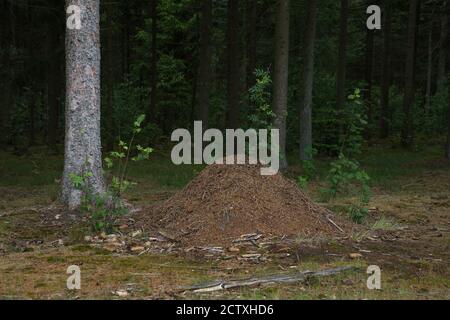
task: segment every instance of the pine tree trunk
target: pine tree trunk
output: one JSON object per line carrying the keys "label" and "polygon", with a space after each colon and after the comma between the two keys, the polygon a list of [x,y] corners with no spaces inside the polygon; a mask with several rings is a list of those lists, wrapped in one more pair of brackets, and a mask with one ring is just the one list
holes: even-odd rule
{"label": "pine tree trunk", "polygon": [[312,156],[312,108],[313,92],[314,70],[314,51],[316,32],[317,0],[308,1],[306,28],[304,39],[305,42],[303,56],[304,60],[304,64],[302,78],[302,82],[300,85],[300,90],[303,91],[303,99],[301,100],[300,111],[300,160],[311,160]]}
{"label": "pine tree trunk", "polygon": [[413,142],[413,128],[412,109],[415,97],[415,71],[416,49],[417,26],[418,14],[419,0],[411,0],[409,10],[408,33],[408,38],[406,47],[407,53],[405,71],[405,88],[403,106],[403,110],[404,118],[402,134],[402,147],[408,148],[412,146]]}
{"label": "pine tree trunk", "polygon": [[338,111],[343,110],[346,100],[346,94],[345,90],[346,80],[346,69],[347,53],[348,31],[348,0],[341,0],[340,19],[340,24],[339,47],[338,61],[337,80],[337,100],[336,102]]}
{"label": "pine tree trunk", "polygon": [[433,21],[431,21],[430,24],[430,28],[428,34],[428,50],[427,71],[426,92],[425,105],[425,110],[428,111],[431,107],[431,96],[432,82],[433,60]]}
{"label": "pine tree trunk", "polygon": [[247,57],[246,86],[247,92],[255,83],[255,77],[254,73],[257,65],[257,7],[257,1],[247,1],[247,8],[246,6],[247,14]]}
{"label": "pine tree trunk", "polygon": [[152,20],[151,35],[151,50],[150,73],[150,104],[148,113],[147,120],[152,121],[156,121],[157,105],[157,94],[158,72],[157,68],[158,58],[157,36],[158,34],[158,0],[151,0],[151,16]]}
{"label": "pine tree trunk", "polygon": [[[50,149],[55,150],[56,147],[59,123],[60,95],[60,82],[62,81],[59,68],[62,61],[61,57],[62,51],[62,42],[60,39],[62,21],[57,13],[52,10],[49,14],[48,27],[48,49],[47,72],[47,79],[48,83],[47,88],[48,115],[47,132],[47,143]],[[64,5],[58,0],[52,0],[51,4],[53,9],[59,13],[64,11]]]}
{"label": "pine tree trunk", "polygon": [[238,128],[240,121],[240,91],[241,87],[240,82],[240,64],[239,41],[239,0],[228,0],[227,37],[227,96],[228,98],[226,120],[226,128],[229,129]]}
{"label": "pine tree trunk", "polygon": [[204,131],[209,127],[210,88],[212,69],[212,46],[213,10],[213,0],[204,0],[202,8],[200,44],[199,63],[197,75],[197,83],[195,88],[196,104],[196,120],[202,120]]}
{"label": "pine tree trunk", "polygon": [[286,149],[286,125],[287,109],[288,87],[288,71],[289,49],[289,0],[278,0],[277,5],[275,39],[275,53],[274,74],[273,76],[274,82],[273,107],[275,115],[275,120],[274,127],[279,129],[280,143],[280,168],[287,168]]}
{"label": "pine tree trunk", "polygon": [[101,194],[105,192],[105,187],[102,172],[101,143],[100,136],[100,55],[99,0],[67,0],[66,5],[76,5],[80,7],[82,25],[80,30],[75,30],[66,29],[66,125],[65,148],[64,170],[62,190],[62,200],[71,210],[80,206],[82,193],[72,184],[71,175],[91,175],[87,179],[87,186],[93,194]]}
{"label": "pine tree trunk", "polygon": [[448,42],[448,14],[444,11],[441,18],[441,32],[440,39],[439,54],[438,71],[438,75],[437,80],[438,88],[442,88],[445,84],[447,79],[446,80],[447,75],[446,70],[446,61]]}
{"label": "pine tree trunk", "polygon": [[106,100],[106,119],[105,123],[106,135],[106,150],[109,151],[113,150],[114,144],[115,135],[114,130],[113,115],[114,111],[113,105],[114,89],[114,70],[113,47],[113,39],[114,35],[113,30],[113,3],[106,3],[106,19],[107,23],[106,38],[106,69],[105,76],[107,93]]}
{"label": "pine tree trunk", "polygon": [[390,126],[389,120],[390,116],[390,97],[391,75],[390,68],[391,70],[391,59],[390,55],[391,45],[390,35],[391,31],[391,22],[390,13],[389,0],[384,0],[384,13],[383,17],[384,21],[383,26],[383,47],[382,70],[381,96],[380,99],[380,136],[383,140],[389,136]]}
{"label": "pine tree trunk", "polygon": [[373,63],[374,45],[374,30],[367,29],[366,38],[366,45],[365,68],[365,78],[366,86],[364,94],[364,99],[366,103],[367,107],[367,119],[368,125],[366,131],[367,140],[371,145],[372,135],[371,131],[373,122],[373,115],[372,92]]}
{"label": "pine tree trunk", "polygon": [[[6,143],[7,124],[12,101],[11,102],[12,77],[11,68],[1,68],[0,73],[0,132],[3,132],[0,136],[0,147],[3,147]],[[12,15],[12,5],[7,1],[3,1],[1,4],[1,8],[2,12],[6,12],[6,18],[0,21],[0,48],[2,48],[0,59],[1,59],[0,63],[6,66],[10,66],[10,47],[13,39],[12,34],[13,34],[11,17]]]}

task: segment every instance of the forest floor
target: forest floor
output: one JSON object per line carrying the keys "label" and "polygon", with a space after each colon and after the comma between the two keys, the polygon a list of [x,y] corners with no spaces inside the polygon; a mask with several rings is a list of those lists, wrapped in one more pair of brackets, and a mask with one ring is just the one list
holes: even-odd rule
{"label": "forest floor", "polygon": [[[333,239],[312,239],[299,236],[288,241],[280,241],[267,248],[235,248],[229,252],[216,251],[212,248],[203,252],[173,249],[171,244],[159,244],[151,250],[138,247],[139,231],[130,226],[131,247],[125,250],[113,250],[87,239],[90,230],[83,221],[67,212],[56,204],[62,168],[62,157],[49,155],[43,150],[36,150],[25,156],[19,157],[4,153],[0,155],[0,299],[206,299],[450,299],[450,162],[442,160],[440,149],[429,146],[410,152],[401,150],[372,148],[359,160],[372,178],[372,195],[369,218],[347,238]],[[164,154],[154,154],[150,161],[131,168],[130,178],[139,184],[127,194],[126,199],[137,207],[166,199],[186,185],[202,168],[191,166],[173,166]],[[208,293],[196,293],[185,288],[204,282],[245,278],[278,274],[283,275],[308,270],[315,271],[351,265],[351,270],[327,277],[313,278],[294,284],[280,284],[215,291]],[[70,291],[66,288],[67,268],[71,265],[78,265],[81,270],[81,290]],[[366,271],[369,264],[381,267],[381,290],[369,290],[366,285],[368,275]],[[319,163],[319,178],[308,188],[308,192],[315,200],[318,196],[318,189],[323,186],[329,160],[323,158]],[[343,214],[345,208],[353,199],[340,197],[324,205],[335,212]],[[296,176],[300,169],[294,160],[289,175]]]}

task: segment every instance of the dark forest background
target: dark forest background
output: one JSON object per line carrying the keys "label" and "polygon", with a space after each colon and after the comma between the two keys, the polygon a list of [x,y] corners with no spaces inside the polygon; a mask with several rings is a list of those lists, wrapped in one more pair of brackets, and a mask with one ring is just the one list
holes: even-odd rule
{"label": "dark forest background", "polygon": [[[131,135],[133,119],[144,112],[147,116],[142,140],[153,146],[166,146],[172,130],[182,127],[190,128],[198,118],[214,128],[251,127],[258,107],[249,93],[257,80],[261,81],[273,72],[275,47],[276,1],[267,0],[241,1],[156,0],[152,1],[101,1],[102,85],[102,136],[104,149],[112,150],[119,138],[126,139]],[[361,95],[360,119],[364,124],[363,145],[380,144],[387,146],[411,148],[418,143],[440,143],[444,149],[449,130],[448,63],[448,21],[449,5],[447,1],[406,1],[320,0],[317,4],[317,30],[314,40],[314,70],[312,120],[314,153],[336,155],[348,121],[355,121],[342,110],[352,110],[347,96]],[[62,153],[64,138],[65,64],[64,44],[66,15],[64,0],[0,0],[0,144],[2,149],[24,155],[31,147],[47,145],[54,152]],[[290,21],[289,77],[286,145],[289,153],[297,153],[302,123],[300,110],[304,96],[306,45],[311,24],[308,14],[312,10],[310,1],[292,0],[289,9]],[[371,3],[382,7],[382,30],[368,30],[366,9]],[[267,82],[267,93],[272,94],[271,81]],[[445,153],[450,156],[450,146]]]}

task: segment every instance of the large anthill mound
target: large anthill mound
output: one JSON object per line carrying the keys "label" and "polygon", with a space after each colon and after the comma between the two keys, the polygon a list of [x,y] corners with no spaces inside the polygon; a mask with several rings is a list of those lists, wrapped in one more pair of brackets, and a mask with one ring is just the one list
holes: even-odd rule
{"label": "large anthill mound", "polygon": [[341,231],[333,223],[332,213],[313,202],[298,188],[296,184],[279,174],[272,176],[261,176],[259,167],[246,165],[212,165],[207,167],[190,183],[184,189],[163,203],[155,207],[147,217],[147,226],[162,229],[178,241],[188,245],[218,245],[228,243],[244,234],[258,233],[275,236],[294,235],[342,235]]}

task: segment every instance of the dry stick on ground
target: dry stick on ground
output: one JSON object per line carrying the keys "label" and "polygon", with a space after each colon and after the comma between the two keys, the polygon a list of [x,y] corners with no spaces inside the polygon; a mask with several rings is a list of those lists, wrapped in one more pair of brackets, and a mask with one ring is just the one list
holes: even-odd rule
{"label": "dry stick on ground", "polygon": [[229,289],[241,287],[246,287],[260,285],[264,285],[280,283],[290,283],[303,282],[310,278],[328,276],[354,269],[354,267],[349,266],[319,271],[318,272],[308,271],[292,274],[285,274],[271,275],[263,277],[238,280],[223,281],[219,281],[203,284],[196,285],[189,287],[183,289],[185,290],[190,290],[196,293],[205,293]]}

